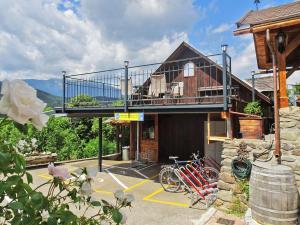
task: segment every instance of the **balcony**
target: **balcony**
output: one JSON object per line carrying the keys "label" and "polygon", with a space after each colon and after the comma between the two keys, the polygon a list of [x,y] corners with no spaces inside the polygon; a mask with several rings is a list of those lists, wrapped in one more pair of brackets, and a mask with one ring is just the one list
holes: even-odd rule
{"label": "balcony", "polygon": [[[172,108],[188,108],[227,107],[229,99],[228,95],[232,95],[230,65],[229,61],[230,57],[226,54],[226,62],[222,63],[226,70],[216,63],[216,59],[222,58],[222,54],[215,55],[187,58],[176,60],[136,66],[130,66],[126,65],[122,68],[80,74],[64,75],[64,95],[63,110],[82,110],[86,109],[91,110],[111,110],[115,111],[126,110],[138,110]],[[82,101],[79,102],[75,100],[84,95],[90,96],[94,100],[86,102]],[[222,78],[225,73],[225,79]]]}

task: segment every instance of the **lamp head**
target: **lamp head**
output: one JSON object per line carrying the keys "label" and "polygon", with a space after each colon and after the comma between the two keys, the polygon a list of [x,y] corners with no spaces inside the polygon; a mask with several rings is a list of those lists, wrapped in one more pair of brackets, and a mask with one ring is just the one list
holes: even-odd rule
{"label": "lamp head", "polygon": [[227,51],[228,45],[226,44],[222,44],[221,47],[223,52],[226,52]]}
{"label": "lamp head", "polygon": [[125,62],[124,60],[124,66],[127,67],[128,67],[129,63],[130,62],[126,60]]}

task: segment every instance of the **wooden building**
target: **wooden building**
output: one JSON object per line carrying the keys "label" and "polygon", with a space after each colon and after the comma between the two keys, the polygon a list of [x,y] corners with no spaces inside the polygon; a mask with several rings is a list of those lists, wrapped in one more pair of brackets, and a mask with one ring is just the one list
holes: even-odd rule
{"label": "wooden building", "polygon": [[[130,67],[126,62],[125,69],[106,70],[93,73],[65,76],[64,106],[56,111],[66,113],[70,116],[94,116],[99,117],[112,116],[116,113],[125,112],[130,113],[137,112],[144,113],[144,121],[131,121],[130,126],[130,158],[134,159],[157,162],[167,160],[170,155],[175,155],[183,159],[188,159],[192,153],[199,151],[202,155],[210,155],[220,162],[221,158],[222,141],[228,138],[239,137],[239,127],[237,117],[233,112],[242,112],[245,105],[252,100],[252,87],[231,73],[231,59],[224,48],[221,54],[205,56],[187,43],[183,42],[164,62]],[[90,106],[86,103],[79,107],[70,107],[68,102],[70,98],[80,94],[88,94],[92,96],[98,101],[99,105]],[[265,115],[269,116],[271,112],[271,101],[267,96],[256,90],[256,100],[260,101],[265,111]]]}

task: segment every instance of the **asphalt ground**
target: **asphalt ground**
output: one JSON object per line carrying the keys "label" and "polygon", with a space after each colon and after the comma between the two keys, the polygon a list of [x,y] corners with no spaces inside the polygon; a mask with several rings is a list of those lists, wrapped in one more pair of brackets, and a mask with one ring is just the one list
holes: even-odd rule
{"label": "asphalt ground", "polygon": [[[98,164],[97,160],[84,161],[64,164],[59,166],[66,168],[71,172],[79,172],[81,168],[86,167],[93,177],[93,197],[96,199],[104,199],[108,201],[114,201],[113,193],[117,190],[122,190],[126,193],[134,194],[135,200],[131,209],[125,209],[128,219],[126,224],[133,225],[196,225],[200,224],[201,216],[206,211],[196,205],[192,208],[189,208],[190,203],[189,194],[183,193],[173,193],[165,192],[158,181],[158,176],[161,166],[157,164],[149,164],[137,165],[130,162],[105,160],[103,163],[103,172],[98,172]],[[34,185],[37,186],[52,178],[48,173],[48,168],[38,168],[29,170],[34,178]],[[48,188],[44,187],[40,190],[46,193]]]}

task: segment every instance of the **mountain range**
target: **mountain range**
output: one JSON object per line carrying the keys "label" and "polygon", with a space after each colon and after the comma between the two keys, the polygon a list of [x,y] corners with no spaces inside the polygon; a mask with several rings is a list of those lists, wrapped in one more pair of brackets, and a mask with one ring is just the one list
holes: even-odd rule
{"label": "mountain range", "polygon": [[[37,96],[46,103],[47,103],[47,106],[52,107],[57,107],[61,106],[62,102],[63,84],[62,79],[36,80],[38,79],[25,79],[24,81],[37,90]],[[97,92],[99,96],[95,98],[100,101],[107,101],[115,99],[113,96],[120,96],[120,89],[110,86],[106,85],[102,86],[102,84],[99,88],[97,85]],[[93,96],[97,96],[95,93],[95,87],[94,89],[92,85],[91,88],[85,88],[79,91],[81,92],[79,93],[74,92],[73,94],[71,89],[69,94],[68,92],[68,97],[73,97],[77,95],[78,94],[85,94]],[[73,86],[78,85],[77,83],[74,83]],[[69,81],[71,85],[73,81]],[[1,87],[1,81],[0,83],[0,89]]]}
{"label": "mountain range", "polygon": [[[62,103],[62,98],[58,96],[53,95],[42,90],[35,88],[37,91],[37,97],[39,98],[46,103],[47,103],[47,106],[52,107],[57,107],[61,105]],[[0,91],[2,84],[0,80],[0,82]],[[2,95],[0,93],[0,99]],[[36,82],[37,84],[39,83],[37,82]],[[41,84],[40,87],[42,87]]]}

